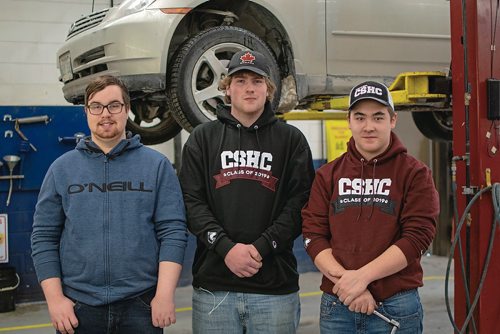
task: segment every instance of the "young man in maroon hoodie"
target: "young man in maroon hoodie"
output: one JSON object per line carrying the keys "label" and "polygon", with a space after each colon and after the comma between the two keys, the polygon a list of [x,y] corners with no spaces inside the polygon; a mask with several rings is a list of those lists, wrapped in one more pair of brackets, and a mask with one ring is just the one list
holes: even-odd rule
{"label": "young man in maroon hoodie", "polygon": [[[396,321],[399,326],[398,333],[421,333],[423,329],[423,312],[417,290],[422,284],[423,271],[420,262],[420,257],[427,249],[435,234],[435,225],[439,210],[439,201],[429,167],[407,154],[406,149],[392,130],[396,126],[397,117],[389,90],[386,86],[377,82],[368,81],[355,86],[350,93],[348,120],[352,134],[346,154],[323,166],[317,171],[308,202],[302,211],[304,246],[323,276],[321,287],[322,293],[320,327],[322,333],[357,333],[360,329],[364,333],[389,333]],[[373,314],[374,310],[393,320],[392,324]]]}

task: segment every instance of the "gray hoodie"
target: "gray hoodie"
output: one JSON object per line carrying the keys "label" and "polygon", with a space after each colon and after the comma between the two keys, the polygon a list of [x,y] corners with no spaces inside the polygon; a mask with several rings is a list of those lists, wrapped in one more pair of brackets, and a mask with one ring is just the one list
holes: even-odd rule
{"label": "gray hoodie", "polygon": [[80,141],[76,148],[60,157],[50,166],[41,188],[35,211],[32,238],[32,256],[39,281],[53,277],[61,278],[65,295],[88,305],[102,305],[136,296],[156,285],[159,261],[169,261],[182,264],[187,240],[184,206],[178,180],[168,159],[159,153],[142,145],[138,135],[122,141],[106,155],[89,139]]}

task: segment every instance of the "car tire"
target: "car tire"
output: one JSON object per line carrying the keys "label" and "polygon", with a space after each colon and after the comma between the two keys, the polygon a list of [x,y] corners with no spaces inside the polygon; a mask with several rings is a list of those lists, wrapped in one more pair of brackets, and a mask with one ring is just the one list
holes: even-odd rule
{"label": "car tire", "polygon": [[230,26],[220,26],[203,31],[195,35],[184,43],[172,59],[170,68],[167,72],[167,99],[174,118],[185,129],[190,131],[199,124],[210,121],[216,118],[215,112],[217,105],[224,102],[224,95],[218,88],[218,83],[227,73],[227,67],[232,56],[240,50],[248,49],[260,52],[270,60],[271,66],[271,79],[277,87],[273,102],[273,108],[276,108],[279,103],[281,84],[279,68],[274,55],[266,43],[253,33],[241,28]]}
{"label": "car tire", "polygon": [[441,141],[445,141],[447,142],[452,141],[452,133],[453,127],[452,120],[451,111],[428,111],[426,112],[412,112],[412,116],[415,123],[420,132],[426,137],[432,140]]}
{"label": "car tire", "polygon": [[131,110],[127,123],[127,129],[133,133],[141,135],[141,142],[146,145],[150,145],[159,144],[169,140],[179,133],[182,129],[173,117],[171,112],[167,110],[166,106],[155,106],[145,101],[133,100],[131,103]]}

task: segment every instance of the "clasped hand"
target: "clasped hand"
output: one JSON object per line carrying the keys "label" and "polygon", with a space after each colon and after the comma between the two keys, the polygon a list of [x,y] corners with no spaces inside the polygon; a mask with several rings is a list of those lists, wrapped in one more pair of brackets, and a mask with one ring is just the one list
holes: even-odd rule
{"label": "clasped hand", "polygon": [[338,278],[337,282],[335,282],[332,291],[344,305],[349,306],[350,311],[371,314],[376,307],[376,303],[372,295],[367,289],[368,283],[361,278],[359,273],[355,270],[346,270],[341,273],[329,272],[331,276]]}
{"label": "clasped hand", "polygon": [[236,275],[241,278],[246,277],[251,277],[257,273],[262,266],[262,258],[260,254],[254,246],[250,244],[237,243],[227,254],[224,260],[227,267]]}

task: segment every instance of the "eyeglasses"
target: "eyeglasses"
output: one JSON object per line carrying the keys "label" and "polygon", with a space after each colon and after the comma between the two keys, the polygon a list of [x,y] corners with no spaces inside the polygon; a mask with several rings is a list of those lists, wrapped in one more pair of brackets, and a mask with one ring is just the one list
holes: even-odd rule
{"label": "eyeglasses", "polygon": [[105,108],[106,108],[110,114],[117,114],[121,112],[123,108],[124,104],[125,103],[117,102],[113,102],[107,105],[103,105],[99,103],[91,103],[91,104],[87,106],[87,110],[91,113],[89,114],[97,115],[101,115]]}

